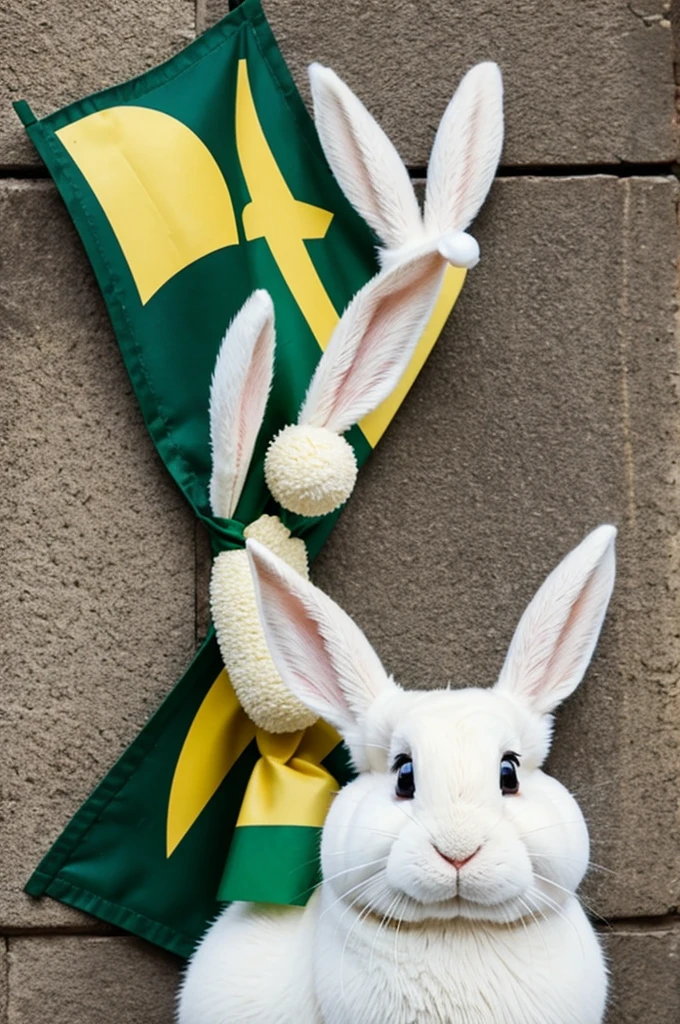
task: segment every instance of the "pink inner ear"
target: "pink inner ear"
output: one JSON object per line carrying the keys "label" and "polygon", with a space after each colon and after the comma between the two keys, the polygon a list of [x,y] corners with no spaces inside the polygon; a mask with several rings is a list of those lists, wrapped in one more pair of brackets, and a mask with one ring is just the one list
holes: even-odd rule
{"label": "pink inner ear", "polygon": [[[405,284],[376,297],[369,308],[366,326],[356,325],[361,334],[355,353],[335,392],[327,421],[331,423],[345,418],[347,409],[359,405],[366,394],[386,380],[403,366],[406,350],[414,348],[417,341],[413,336],[424,307],[431,302],[433,286],[438,282],[438,273],[443,265],[439,253],[434,253],[419,265],[417,272],[410,274]],[[399,382],[394,379],[392,388]]]}
{"label": "pink inner ear", "polygon": [[471,190],[474,179],[474,171],[479,157],[474,144],[478,134],[478,124],[480,120],[482,111],[482,102],[481,95],[477,93],[466,130],[467,142],[464,151],[463,166],[458,177],[458,183],[452,206],[451,217],[451,225],[457,228],[461,223],[467,228],[466,219],[464,214],[466,199]]}
{"label": "pink inner ear", "polygon": [[262,598],[262,611],[266,634],[276,666],[285,683],[297,697],[314,711],[337,722],[339,716],[349,716],[349,710],[327,651],[326,641],[318,620],[309,611],[300,597],[289,590],[276,574],[260,563],[258,573]]}
{"label": "pink inner ear", "polygon": [[573,636],[582,617],[589,617],[590,610],[588,606],[595,583],[595,573],[593,572],[578,597],[573,603],[556,640],[553,652],[533,688],[537,696],[544,684],[548,686],[559,686],[560,681],[566,676],[570,676],[577,668],[580,661],[583,657],[583,651],[590,637],[590,631],[586,626],[581,636]]}
{"label": "pink inner ear", "polygon": [[235,460],[235,481],[240,491],[245,477],[265,411],[270,388],[273,357],[273,326],[267,317],[259,333],[251,354],[250,362],[246,375],[246,381],[239,402],[237,425],[237,444]]}
{"label": "pink inner ear", "polygon": [[[362,146],[359,138],[354,130],[351,119],[348,115],[344,105],[337,97],[333,97],[332,102],[345,136],[341,144],[342,152],[336,143],[335,148],[338,155],[338,159],[348,166],[347,176],[349,180],[344,183],[348,191],[355,197],[357,206],[363,208],[364,213],[371,214],[375,222],[374,227],[379,226],[379,218],[377,214],[379,204],[372,179],[367,169]],[[372,208],[367,210],[362,197],[370,197]]]}

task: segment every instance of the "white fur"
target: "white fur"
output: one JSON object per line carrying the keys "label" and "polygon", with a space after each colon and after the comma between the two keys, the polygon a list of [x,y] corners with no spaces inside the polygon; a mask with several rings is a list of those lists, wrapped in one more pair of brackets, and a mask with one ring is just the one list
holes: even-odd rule
{"label": "white fur", "polygon": [[427,251],[376,275],[356,294],[343,314],[317,366],[299,415],[298,422],[342,433],[378,406],[392,391],[405,371],[420,337],[427,324],[441,287],[445,265],[436,251]]}
{"label": "white fur", "polygon": [[[329,164],[345,195],[381,239],[385,249],[379,253],[383,266],[392,266],[424,244],[434,244],[442,235],[465,232],[479,210],[491,186],[501,152],[503,137],[502,80],[498,66],[488,62],[474,66],[464,77],[445,112],[436,135],[429,163],[424,218],[421,213],[408,173],[393,144],[361,102],[332,70],[313,63],[309,68],[317,132]],[[455,266],[473,267],[480,256],[476,244],[470,239],[440,248],[441,255]]]}
{"label": "white fur", "polygon": [[210,483],[210,498],[213,514],[225,518],[232,517],[241,494],[264,413],[271,385],[274,359],[274,312],[271,298],[265,290],[257,290],[247,300],[233,319],[225,335],[217,357],[210,391],[210,432],[212,451],[212,471]]}
{"label": "white fur", "polygon": [[[341,727],[361,774],[334,801],[322,835],[323,886],[304,910],[234,904],[211,927],[190,963],[180,998],[179,1024],[519,1024],[601,1024],[606,1000],[606,972],[598,940],[575,895],[590,858],[587,831],[577,804],[567,790],[540,770],[550,745],[550,718],[544,714],[584,671],[600,627],[614,579],[614,528],[604,527],[590,535],[545,582],[522,621],[496,688],[406,693],[387,676],[363,634],[334,603],[255,542],[248,545],[266,637],[283,680],[297,697]],[[416,791],[413,800],[398,799],[391,764],[398,753],[413,758]],[[519,794],[504,796],[499,787],[499,761],[509,749],[520,755]],[[531,685],[527,688],[512,647],[531,668]]]}
{"label": "white fur", "polygon": [[442,117],[431,153],[428,174],[425,207],[425,226],[427,232],[465,231],[477,215],[493,182],[503,143],[502,79],[498,65],[489,62],[476,65],[465,75]]}
{"label": "white fur", "polygon": [[421,213],[408,172],[392,142],[358,98],[332,70],[314,62],[309,68],[316,129],[329,164],[347,198],[388,248],[399,248],[423,235],[423,227]]}

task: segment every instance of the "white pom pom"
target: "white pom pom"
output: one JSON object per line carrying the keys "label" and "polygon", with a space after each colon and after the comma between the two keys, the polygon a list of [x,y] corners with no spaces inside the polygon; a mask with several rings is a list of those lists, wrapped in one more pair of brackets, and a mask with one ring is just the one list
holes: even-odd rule
{"label": "white pom pom", "polygon": [[480,261],[480,251],[478,243],[472,236],[465,232],[450,232],[439,239],[437,247],[440,254],[453,266],[471,269]]}
{"label": "white pom pom", "polygon": [[353,450],[343,437],[325,428],[303,425],[291,425],[284,428],[269,445],[265,462],[265,478],[270,491],[281,506],[291,512],[310,517],[326,514],[336,509],[348,499],[356,481],[357,465]]}

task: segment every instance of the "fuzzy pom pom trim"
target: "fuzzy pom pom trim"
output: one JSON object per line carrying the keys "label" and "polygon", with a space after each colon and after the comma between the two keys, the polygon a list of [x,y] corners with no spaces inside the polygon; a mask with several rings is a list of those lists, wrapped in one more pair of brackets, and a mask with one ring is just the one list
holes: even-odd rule
{"label": "fuzzy pom pom trim", "polygon": [[358,469],[353,449],[343,437],[326,428],[307,425],[290,425],[282,429],[269,446],[265,462],[265,478],[272,495],[281,506],[289,511],[308,517],[324,515],[335,510],[348,499],[355,485]]}
{"label": "fuzzy pom pom trim", "polygon": [[[271,733],[295,732],[313,724],[318,717],[291,694],[280,678],[269,653],[260,622],[246,550],[240,549],[222,552],[213,562],[210,584],[210,602],[218,643],[224,664],[241,705],[255,725]],[[290,533],[276,516],[263,516],[244,530],[245,536],[259,540],[306,578],[308,574],[307,556],[304,541],[290,537]]]}

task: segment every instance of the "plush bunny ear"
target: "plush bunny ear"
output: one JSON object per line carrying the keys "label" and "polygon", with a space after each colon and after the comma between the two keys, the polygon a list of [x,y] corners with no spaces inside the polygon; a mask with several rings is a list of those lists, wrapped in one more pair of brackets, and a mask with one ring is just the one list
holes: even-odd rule
{"label": "plush bunny ear", "polygon": [[341,79],[331,69],[313,63],[309,68],[316,128],[329,165],[347,198],[372,228],[387,248],[398,248],[423,236],[422,216],[408,173],[397,151],[385,133],[361,102]]}
{"label": "plush bunny ear", "polygon": [[538,714],[547,714],[572,693],[581,680],[594,651],[614,584],[615,568],[614,548],[616,528],[604,524],[595,530],[557,566],[541,587],[522,616],[512,641],[496,687],[498,691],[507,693],[527,704]]}
{"label": "plush bunny ear", "polygon": [[387,675],[378,657],[362,632],[331,599],[256,540],[248,540],[247,544],[261,621],[271,656],[283,681],[300,701],[344,734],[350,733],[377,697],[397,687]]}
{"label": "plush bunny ear", "polygon": [[344,313],[316,369],[300,412],[298,422],[343,433],[374,409],[391,393],[403,374],[431,314],[443,280],[444,266],[438,252],[428,252],[378,275],[359,291]]}
{"label": "plush bunny ear", "polygon": [[500,157],[503,140],[503,95],[501,72],[496,64],[489,62],[476,65],[466,74],[449,104],[439,125],[429,163],[425,207],[425,226],[428,233],[464,232],[476,216],[490,189]]}
{"label": "plush bunny ear", "polygon": [[275,341],[273,304],[266,290],[257,290],[249,297],[228,328],[217,357],[210,391],[210,431],[213,467],[210,483],[210,501],[214,515],[227,518],[232,516],[239,500],[265,410],[272,379]]}
{"label": "plush bunny ear", "polygon": [[306,516],[328,514],[348,499],[356,480],[357,466],[352,448],[341,435],[380,404],[397,385],[427,324],[441,287],[445,266],[437,251],[430,250],[377,275],[356,294],[340,320],[318,364],[298,417],[298,424],[285,427],[270,444],[265,463],[265,477],[271,493],[285,509]]}

